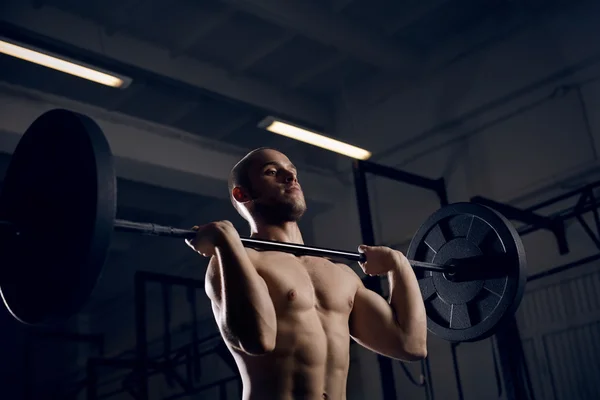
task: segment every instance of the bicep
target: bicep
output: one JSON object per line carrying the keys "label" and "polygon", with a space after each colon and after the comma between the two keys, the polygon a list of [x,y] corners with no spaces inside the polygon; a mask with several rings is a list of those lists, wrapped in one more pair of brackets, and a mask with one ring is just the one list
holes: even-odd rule
{"label": "bicep", "polygon": [[208,297],[215,306],[219,309],[221,305],[222,295],[222,289],[220,272],[219,263],[216,257],[211,257],[206,271],[204,284],[205,292]]}
{"label": "bicep", "polygon": [[365,341],[377,340],[377,336],[380,336],[382,330],[396,327],[395,317],[393,309],[385,299],[376,293],[366,288],[362,283],[362,281],[356,293],[353,308],[350,319],[350,332],[353,337],[358,340],[367,340]]}
{"label": "bicep", "polygon": [[211,303],[211,308],[218,328],[224,340],[234,347],[238,347],[234,338],[230,335],[224,320],[222,312],[222,287],[219,263],[217,257],[212,257],[209,262],[205,277],[205,291]]}
{"label": "bicep", "polygon": [[362,283],[356,293],[353,309],[351,314],[349,327],[351,336],[357,343],[374,352],[398,359],[403,360],[408,360],[408,356],[403,349],[403,342],[393,309],[387,301],[380,295],[366,288]]}

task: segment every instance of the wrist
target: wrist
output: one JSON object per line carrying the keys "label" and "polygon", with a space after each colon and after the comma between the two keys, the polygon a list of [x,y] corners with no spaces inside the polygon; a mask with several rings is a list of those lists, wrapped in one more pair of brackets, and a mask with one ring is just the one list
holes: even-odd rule
{"label": "wrist", "polygon": [[394,252],[394,261],[388,273],[388,278],[396,278],[401,277],[407,274],[413,274],[414,272],[411,265],[403,254],[399,252]]}
{"label": "wrist", "polygon": [[219,227],[215,233],[214,239],[213,243],[215,247],[223,249],[229,249],[234,248],[237,244],[242,245],[237,230],[226,227]]}

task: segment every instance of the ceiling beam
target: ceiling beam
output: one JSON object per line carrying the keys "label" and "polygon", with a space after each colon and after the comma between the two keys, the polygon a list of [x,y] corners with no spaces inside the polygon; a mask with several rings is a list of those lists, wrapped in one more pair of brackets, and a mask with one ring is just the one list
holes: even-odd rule
{"label": "ceiling beam", "polygon": [[318,75],[348,59],[348,57],[346,54],[338,53],[333,53],[328,57],[324,58],[319,62],[314,64],[309,68],[305,69],[296,75],[292,78],[290,83],[290,87],[297,88],[308,82],[312,79]]}
{"label": "ceiling beam", "polygon": [[163,114],[160,118],[160,122],[168,126],[171,126],[176,124],[193,111],[199,109],[201,106],[200,102],[193,101],[187,101],[183,103],[178,107],[174,109],[169,113]]}
{"label": "ceiling beam", "polygon": [[[22,135],[35,119],[45,112],[57,108],[64,108],[90,116],[101,128],[109,143],[115,162],[117,177],[169,189],[216,198],[227,199],[227,182],[230,168],[249,150],[204,138],[181,130],[146,121],[60,97],[7,84],[0,84],[0,151],[11,155]],[[303,170],[303,184],[307,199],[326,204],[334,204],[336,197],[336,193],[343,189],[343,185],[334,174],[326,171],[314,172],[297,162],[298,169]]]}
{"label": "ceiling beam", "polygon": [[245,57],[247,58],[240,59],[234,69],[234,73],[241,73],[249,69],[265,57],[278,49],[293,39],[296,35],[290,32],[286,32],[280,36],[277,36],[269,40],[262,42],[256,50]]}
{"label": "ceiling beam", "polygon": [[143,92],[143,90],[147,88],[147,82],[135,80],[132,84],[126,91],[121,91],[117,93],[112,100],[105,105],[106,110],[116,111],[123,106],[131,101],[133,101],[136,96]]}
{"label": "ceiling beam", "polygon": [[184,56],[174,59],[170,56],[169,51],[149,43],[121,33],[110,36],[105,35],[101,26],[72,14],[48,7],[37,10],[26,2],[11,2],[4,7],[0,16],[0,21],[21,29],[45,36],[58,42],[94,53],[100,57],[110,58],[122,64],[137,68],[178,81],[191,86],[209,91],[281,116],[291,118],[301,123],[323,127],[332,125],[332,115],[322,103],[308,97],[287,91],[266,82],[246,76],[233,74],[225,69]]}
{"label": "ceiling beam", "polygon": [[[184,54],[192,48],[204,37],[213,30],[230,19],[234,12],[231,8],[225,7],[218,10],[208,10],[201,8],[198,6],[194,6],[194,9],[189,12],[197,15],[210,13],[211,15],[208,20],[204,20],[207,17],[202,17],[203,23],[199,24],[197,22],[190,27],[187,33],[181,35],[182,39],[171,52],[171,57],[176,58]],[[187,6],[192,8],[192,2]]]}
{"label": "ceiling beam", "polygon": [[415,70],[420,62],[419,58],[410,48],[404,48],[376,34],[372,31],[349,21],[340,16],[333,13],[325,6],[321,7],[314,2],[294,0],[283,1],[277,0],[221,0],[221,1],[276,25],[296,32],[323,44],[334,47],[367,63],[386,70],[390,70],[398,72]]}
{"label": "ceiling beam", "polygon": [[243,113],[229,119],[223,123],[219,124],[219,126],[211,130],[211,137],[217,140],[221,140],[225,139],[228,135],[245,126],[251,122],[257,119],[256,114],[250,113]]}

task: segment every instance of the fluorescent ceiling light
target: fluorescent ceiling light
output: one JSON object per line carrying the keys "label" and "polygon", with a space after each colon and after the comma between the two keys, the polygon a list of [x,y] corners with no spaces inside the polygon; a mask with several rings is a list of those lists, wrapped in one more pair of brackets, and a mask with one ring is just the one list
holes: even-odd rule
{"label": "fluorescent ceiling light", "polygon": [[366,160],[371,157],[371,152],[351,145],[290,124],[276,119],[273,117],[267,117],[257,125],[271,132],[316,146],[347,156],[355,159]]}
{"label": "fluorescent ceiling light", "polygon": [[31,46],[18,43],[4,38],[0,38],[0,52],[17,58],[37,64],[63,72],[101,84],[117,88],[125,88],[131,83],[131,79],[106,72],[94,67],[89,67],[80,62],[70,61],[65,57],[54,55],[41,49],[37,49]]}

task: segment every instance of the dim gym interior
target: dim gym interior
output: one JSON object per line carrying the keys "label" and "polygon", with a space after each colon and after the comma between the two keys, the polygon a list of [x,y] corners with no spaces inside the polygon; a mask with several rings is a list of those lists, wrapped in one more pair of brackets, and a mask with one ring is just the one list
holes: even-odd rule
{"label": "dim gym interior", "polygon": [[600,399],[600,215],[600,41],[600,2],[589,0],[425,0],[421,1],[347,0],[172,0],[139,1],[6,0],[0,4],[0,394],[2,400],[294,399],[365,400]]}

